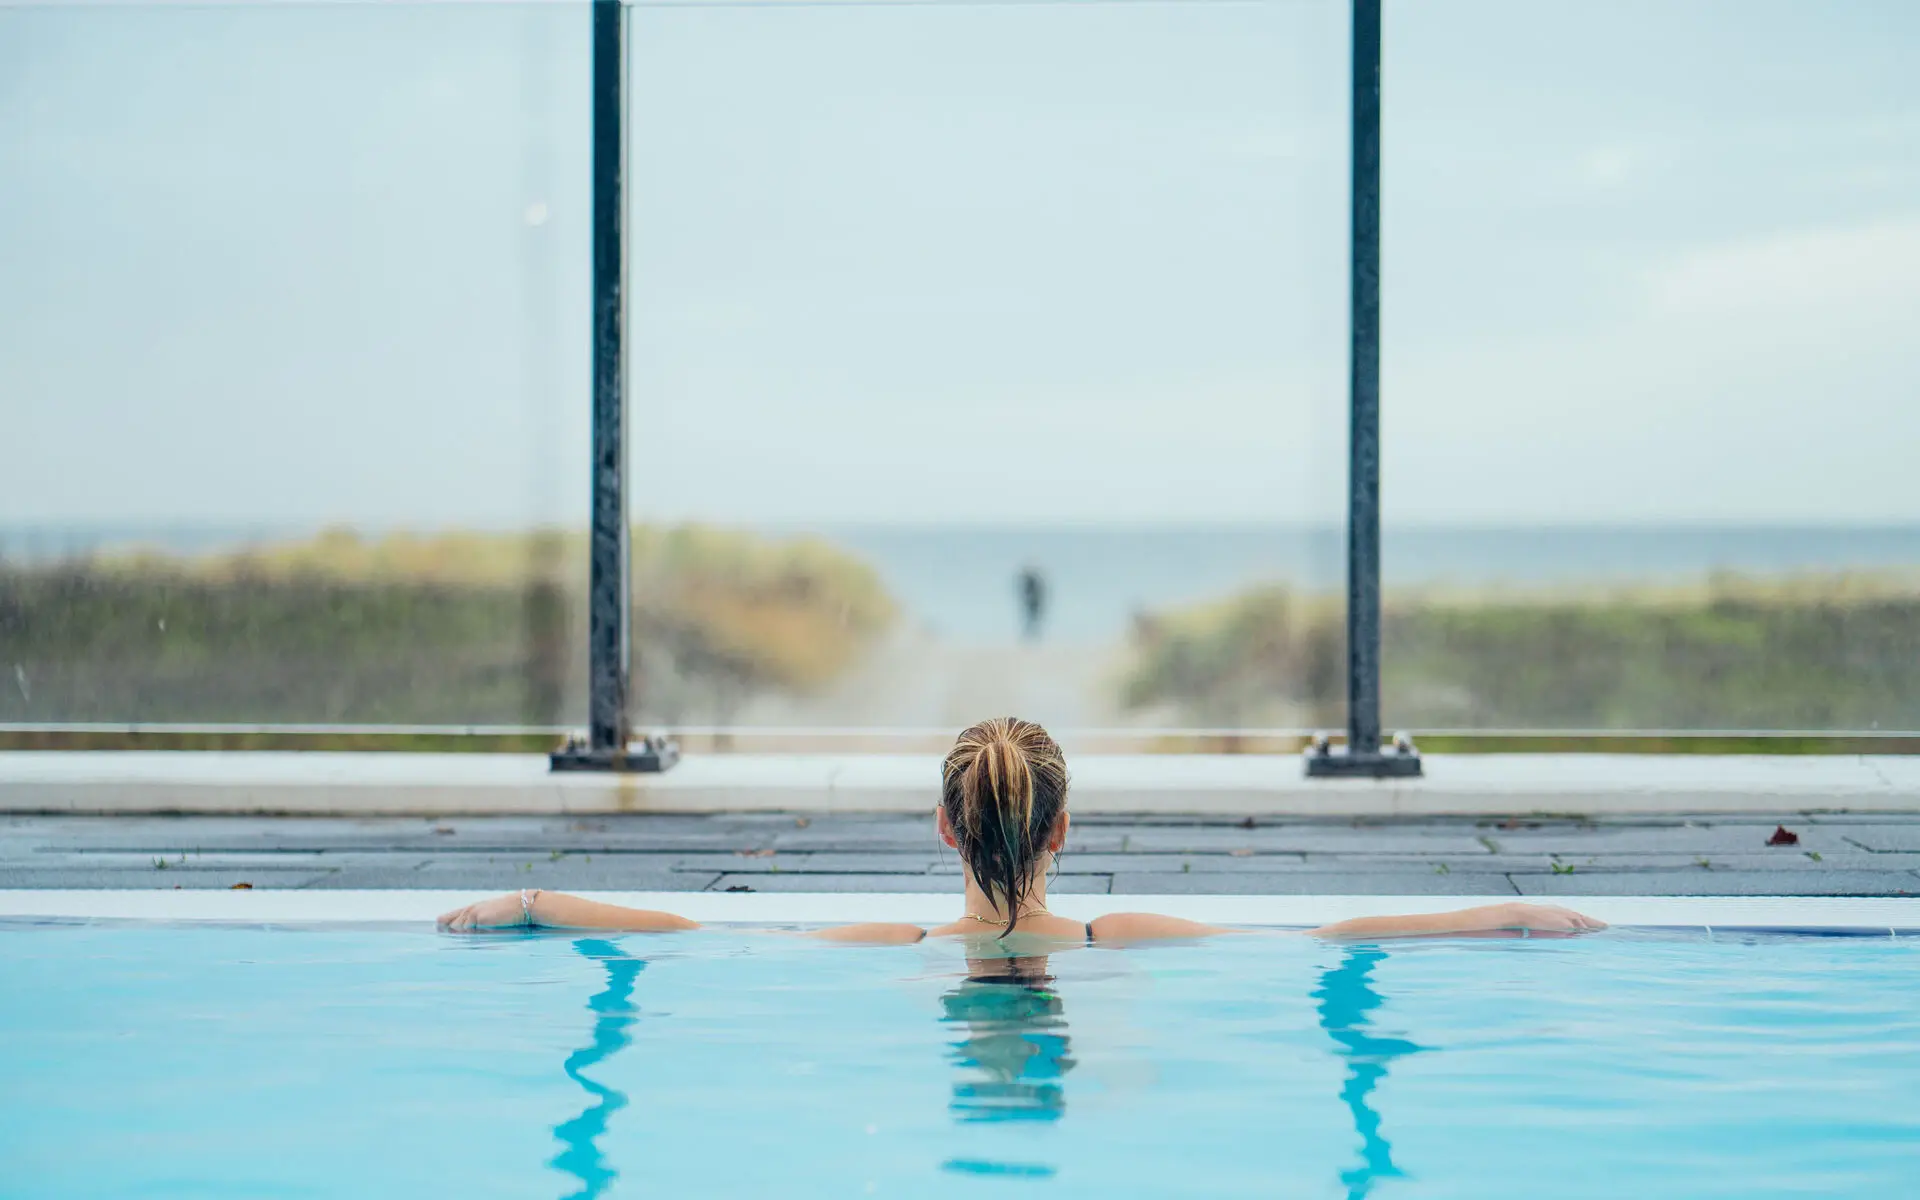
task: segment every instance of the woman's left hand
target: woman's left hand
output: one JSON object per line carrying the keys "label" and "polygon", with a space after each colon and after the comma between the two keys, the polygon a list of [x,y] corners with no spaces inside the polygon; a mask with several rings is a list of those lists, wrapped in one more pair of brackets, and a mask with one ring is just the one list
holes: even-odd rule
{"label": "woman's left hand", "polygon": [[1571,934],[1603,930],[1607,928],[1607,923],[1563,907],[1519,902],[1509,902],[1491,907],[1495,929],[1515,929],[1535,933],[1558,934]]}
{"label": "woman's left hand", "polygon": [[437,920],[438,927],[445,930],[459,931],[516,927],[528,924],[520,893],[515,892],[480,901],[442,915]]}

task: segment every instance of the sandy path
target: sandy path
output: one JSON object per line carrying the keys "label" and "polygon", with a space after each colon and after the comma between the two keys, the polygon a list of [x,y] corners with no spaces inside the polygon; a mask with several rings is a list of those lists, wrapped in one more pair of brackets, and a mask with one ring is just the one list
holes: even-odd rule
{"label": "sandy path", "polygon": [[804,698],[765,694],[743,707],[735,722],[747,726],[788,725],[953,728],[993,715],[1018,715],[1060,728],[1108,727],[1125,722],[1115,706],[1116,678],[1124,657],[1122,647],[1094,644],[950,643],[918,631],[905,631],[882,643],[866,660],[825,691]]}

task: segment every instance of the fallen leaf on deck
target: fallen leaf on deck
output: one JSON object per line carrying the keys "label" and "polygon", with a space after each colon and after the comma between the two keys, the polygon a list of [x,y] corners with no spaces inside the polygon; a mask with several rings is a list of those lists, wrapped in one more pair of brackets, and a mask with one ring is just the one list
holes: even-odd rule
{"label": "fallen leaf on deck", "polygon": [[771,857],[775,855],[776,851],[770,848],[758,849],[741,850],[735,851],[736,856],[758,858]]}
{"label": "fallen leaf on deck", "polygon": [[1775,831],[1768,839],[1766,844],[1770,846],[1786,846],[1797,845],[1799,841],[1798,835],[1782,826],[1777,826]]}
{"label": "fallen leaf on deck", "polygon": [[250,890],[254,886],[249,882],[238,882],[230,886],[230,890]]}
{"label": "fallen leaf on deck", "polygon": [[1254,855],[1255,851],[1250,848],[1237,848],[1229,851],[1230,856],[1237,857],[1248,857]]}

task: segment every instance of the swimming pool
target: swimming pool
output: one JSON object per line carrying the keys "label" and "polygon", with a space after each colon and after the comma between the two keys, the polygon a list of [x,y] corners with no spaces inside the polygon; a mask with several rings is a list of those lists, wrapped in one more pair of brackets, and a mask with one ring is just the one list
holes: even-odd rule
{"label": "swimming pool", "polygon": [[0,923],[7,986],[0,988],[0,1192],[17,1197],[161,1196],[1262,1195],[1361,1197],[1902,1196],[1920,1191],[1920,942],[1906,937],[1813,937],[1624,929],[1574,941],[1441,941],[1360,947],[1261,936],[1127,950],[1076,948],[1014,962],[969,957],[955,944],[853,949],[730,930],[666,936],[436,935],[418,927],[16,920]]}

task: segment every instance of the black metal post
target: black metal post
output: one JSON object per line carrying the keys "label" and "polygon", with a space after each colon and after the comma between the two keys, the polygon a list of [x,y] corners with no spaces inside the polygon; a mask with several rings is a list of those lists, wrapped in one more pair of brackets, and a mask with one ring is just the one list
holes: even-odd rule
{"label": "black metal post", "polygon": [[1348,737],[1345,753],[1333,753],[1321,738],[1309,749],[1308,774],[1315,776],[1413,776],[1421,773],[1420,760],[1408,741],[1400,738],[1391,753],[1382,753],[1380,705],[1380,640],[1381,636],[1379,456],[1381,72],[1382,0],[1352,0],[1349,459],[1347,607]]}
{"label": "black metal post", "polygon": [[592,0],[591,58],[593,403],[589,605],[589,722],[586,740],[572,739],[549,759],[553,770],[660,771],[678,761],[678,746],[656,738],[631,748],[627,712],[630,654],[630,613],[629,528],[626,503],[625,237],[624,220],[626,69],[626,14],[621,0]]}

